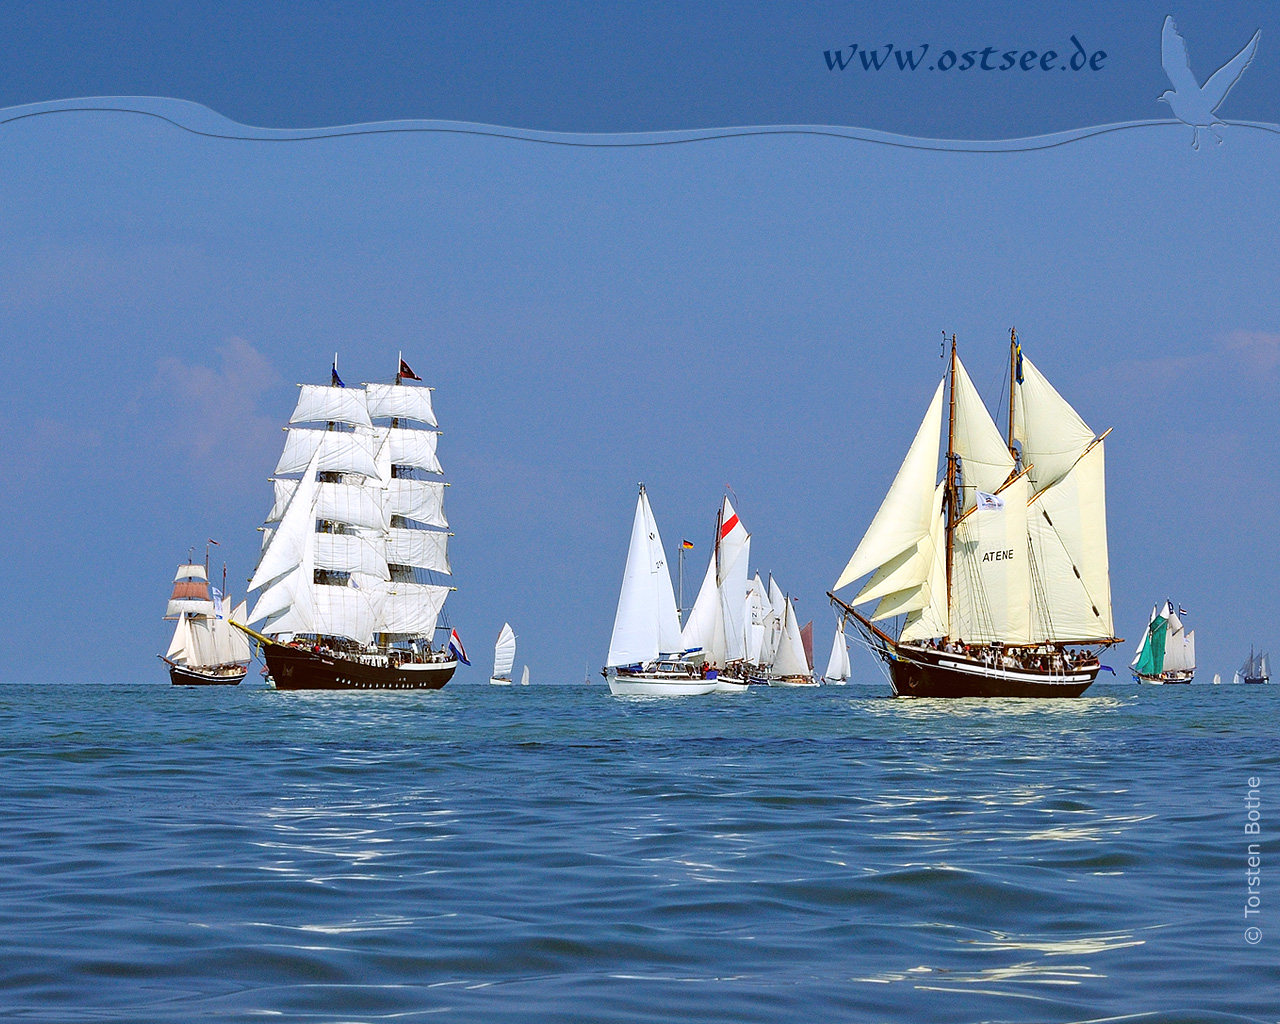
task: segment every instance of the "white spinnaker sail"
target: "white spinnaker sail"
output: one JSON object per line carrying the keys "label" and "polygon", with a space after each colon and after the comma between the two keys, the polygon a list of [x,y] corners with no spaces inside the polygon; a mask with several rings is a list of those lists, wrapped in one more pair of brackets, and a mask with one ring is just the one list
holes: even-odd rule
{"label": "white spinnaker sail", "polygon": [[850,667],[848,650],[844,627],[844,621],[842,617],[838,622],[834,636],[832,649],[824,676],[826,680],[834,682],[842,682],[847,681],[850,675]]}
{"label": "white spinnaker sail", "polygon": [[875,517],[833,588],[837,590],[910,550],[929,535],[934,491],[937,480],[938,458],[941,424],[943,387],[940,383],[905,459]]}
{"label": "white spinnaker sail", "polygon": [[787,600],[787,605],[782,636],[777,653],[773,661],[772,674],[781,677],[809,676],[809,668],[805,654],[798,621],[791,603]]}
{"label": "white spinnaker sail", "polygon": [[314,455],[320,455],[315,469],[319,472],[352,473],[376,477],[378,473],[373,454],[374,437],[367,431],[347,431],[288,428],[285,446],[274,472],[278,475],[304,472]]}
{"label": "white spinnaker sail", "polygon": [[364,390],[356,388],[336,387],[302,384],[300,388],[298,403],[289,421],[292,424],[314,422],[336,422],[368,428],[372,426]]}
{"label": "white spinnaker sail", "polygon": [[514,662],[516,650],[516,636],[509,623],[504,623],[495,645],[494,665],[493,678],[509,679]]}
{"label": "white spinnaker sail", "polygon": [[1004,505],[997,509],[975,509],[953,529],[951,623],[952,635],[969,642],[1029,643],[1030,572],[1028,562],[1027,519],[1027,480],[1023,475],[999,493]]}
{"label": "white spinnaker sail", "polygon": [[411,387],[403,385],[368,383],[365,387],[368,414],[374,418],[410,419],[435,427],[437,423],[432,404],[431,389],[424,387]]}
{"label": "white spinnaker sail", "polygon": [[725,662],[744,660],[747,654],[746,605],[747,574],[750,550],[750,535],[747,536],[739,547],[733,562],[723,573],[719,588],[725,639]]}
{"label": "white spinnaker sail", "polygon": [[945,485],[940,483],[935,490],[933,510],[933,523],[930,533],[931,566],[926,581],[928,600],[917,610],[909,613],[899,639],[903,643],[950,636],[950,622],[949,599],[946,582],[946,543],[945,514],[942,508]]}
{"label": "white spinnaker sail", "polygon": [[1008,479],[1014,467],[1014,461],[1006,442],[993,421],[958,356],[955,361],[955,414],[954,451],[960,457],[961,509],[966,511],[975,506],[977,491],[995,493]]}
{"label": "white spinnaker sail", "polygon": [[1106,522],[1104,442],[1098,441],[1057,483],[1033,497],[1027,512],[1032,571],[1031,642],[1094,642],[1114,637],[1113,627]]}
{"label": "white spinnaker sail", "polygon": [[621,590],[606,665],[615,667],[649,663],[662,653],[674,653],[680,649],[680,634],[673,590],[660,538],[645,491],[641,489],[638,499]]}
{"label": "white spinnaker sail", "polygon": [[1096,438],[1092,430],[1044,377],[1027,357],[1022,356],[1022,382],[1015,385],[1014,437],[1022,444],[1022,462],[1024,467],[1030,467],[1028,474],[1034,492],[1042,491],[1056,483],[1069,473]]}
{"label": "white spinnaker sail", "polygon": [[682,631],[681,646],[683,650],[702,649],[707,662],[714,667],[723,667],[725,659],[725,640],[723,614],[720,596],[716,583],[715,557],[713,553],[693,607]]}

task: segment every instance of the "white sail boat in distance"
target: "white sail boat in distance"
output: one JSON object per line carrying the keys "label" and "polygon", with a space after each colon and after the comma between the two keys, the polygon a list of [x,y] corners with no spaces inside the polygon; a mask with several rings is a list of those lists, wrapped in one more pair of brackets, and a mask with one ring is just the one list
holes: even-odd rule
{"label": "white sail boat in distance", "polygon": [[524,665],[522,671],[520,683],[521,686],[528,686],[529,684],[530,673],[528,665]]}
{"label": "white sail boat in distance", "polygon": [[175,685],[237,685],[245,678],[251,654],[248,638],[229,624],[231,617],[243,622],[247,609],[246,601],[233,609],[230,596],[226,592],[226,570],[224,564],[222,592],[214,588],[211,596],[208,578],[208,553],[204,565],[189,562],[178,567],[165,618],[178,620],[167,654],[158,656],[169,666],[171,682]]}
{"label": "white sail boat in distance", "polygon": [[[854,622],[887,666],[895,695],[942,697],[1064,697],[1081,695],[1098,677],[1100,651],[1121,641],[1113,633],[1105,505],[1104,438],[1089,427],[1024,354],[1011,330],[1008,435],[1002,437],[958,357],[953,334],[948,372],[937,388],[923,422],[883,502],[832,591],[869,577],[848,603],[829,594],[837,609]],[[939,483],[939,439],[946,439],[945,462]],[[902,622],[895,635],[875,623],[885,620]],[[878,604],[866,615],[854,609],[873,600]],[[948,415],[943,417],[944,391],[949,391]]]}
{"label": "white sail boat in distance", "polygon": [[829,685],[846,685],[851,674],[851,668],[848,647],[844,627],[844,620],[842,617],[837,624],[832,649],[827,668],[823,677],[823,682]]}
{"label": "white sail boat in distance", "polygon": [[683,647],[675,597],[664,549],[644,485],[640,484],[628,553],[604,674],[614,695],[677,696],[706,694],[715,690],[715,680],[705,678],[702,666],[682,657]]}
{"label": "white sail boat in distance", "polygon": [[490,684],[508,686],[512,685],[511,673],[514,664],[516,648],[516,637],[509,623],[504,623],[495,645],[494,664],[494,670],[490,680]]}

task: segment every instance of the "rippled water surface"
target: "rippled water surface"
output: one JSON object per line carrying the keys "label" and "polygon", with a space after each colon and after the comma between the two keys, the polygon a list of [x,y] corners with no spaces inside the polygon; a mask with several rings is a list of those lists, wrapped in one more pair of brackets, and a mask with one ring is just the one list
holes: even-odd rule
{"label": "rippled water surface", "polygon": [[[292,694],[257,688],[176,689],[165,685],[0,685],[0,1009],[6,1019],[53,1021],[281,1020],[286,1021],[1079,1021],[1153,1013],[1144,1020],[1271,1020],[1280,1015],[1280,884],[1263,879],[1261,914],[1246,922],[1246,795],[1250,775],[1260,780],[1265,861],[1280,860],[1280,776],[1276,726],[1280,687],[1098,685],[1078,701],[912,701],[888,699],[884,684],[662,700],[612,699],[602,685],[499,689],[456,682],[438,693]],[[1250,922],[1263,932],[1257,945],[1244,938]]]}

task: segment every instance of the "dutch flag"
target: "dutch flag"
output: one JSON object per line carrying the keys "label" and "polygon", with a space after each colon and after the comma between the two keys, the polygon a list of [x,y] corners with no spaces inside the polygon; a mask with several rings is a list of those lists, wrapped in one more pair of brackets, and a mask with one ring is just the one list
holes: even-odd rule
{"label": "dutch flag", "polygon": [[465,649],[455,629],[452,628],[448,644],[448,648],[453,655],[463,664],[469,666],[471,664],[465,653]]}

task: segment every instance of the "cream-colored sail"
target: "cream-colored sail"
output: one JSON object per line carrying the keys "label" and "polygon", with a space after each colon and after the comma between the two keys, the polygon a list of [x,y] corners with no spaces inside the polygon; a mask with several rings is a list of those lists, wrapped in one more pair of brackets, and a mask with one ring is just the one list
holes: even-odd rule
{"label": "cream-colored sail", "polygon": [[1114,636],[1110,587],[1106,521],[1104,442],[1098,441],[1059,482],[1033,497],[1027,511],[1032,574],[1031,605],[1031,642],[1084,643],[1109,639]]}
{"label": "cream-colored sail", "polygon": [[954,386],[955,408],[954,451],[959,458],[960,508],[964,513],[975,506],[977,492],[995,493],[1008,479],[1014,467],[1014,461],[1007,444],[989,414],[961,361],[957,355],[955,362],[955,382]]}
{"label": "cream-colored sail", "polygon": [[882,566],[915,547],[929,535],[934,489],[937,481],[938,455],[941,426],[943,387],[940,383],[907,455],[875,517],[833,588],[838,590],[869,572]]}
{"label": "cream-colored sail", "polygon": [[1014,437],[1022,444],[1022,462],[1024,467],[1030,467],[1029,475],[1033,492],[1042,491],[1058,482],[1070,472],[1078,460],[1095,439],[1094,432],[1043,376],[1027,356],[1021,358],[1023,381],[1015,385]]}
{"label": "cream-colored sail", "polygon": [[1030,642],[1029,615],[1030,582],[1027,533],[1027,480],[1023,475],[999,492],[1001,507],[988,509],[979,507],[965,517],[953,530],[950,623],[952,635],[967,642],[1000,642],[1006,644],[1025,644]]}
{"label": "cream-colored sail", "polygon": [[900,639],[903,643],[951,635],[949,605],[946,581],[946,524],[945,513],[942,507],[945,485],[940,483],[935,490],[930,542],[932,553],[931,564],[927,580],[929,595],[928,601],[918,610],[908,614]]}

